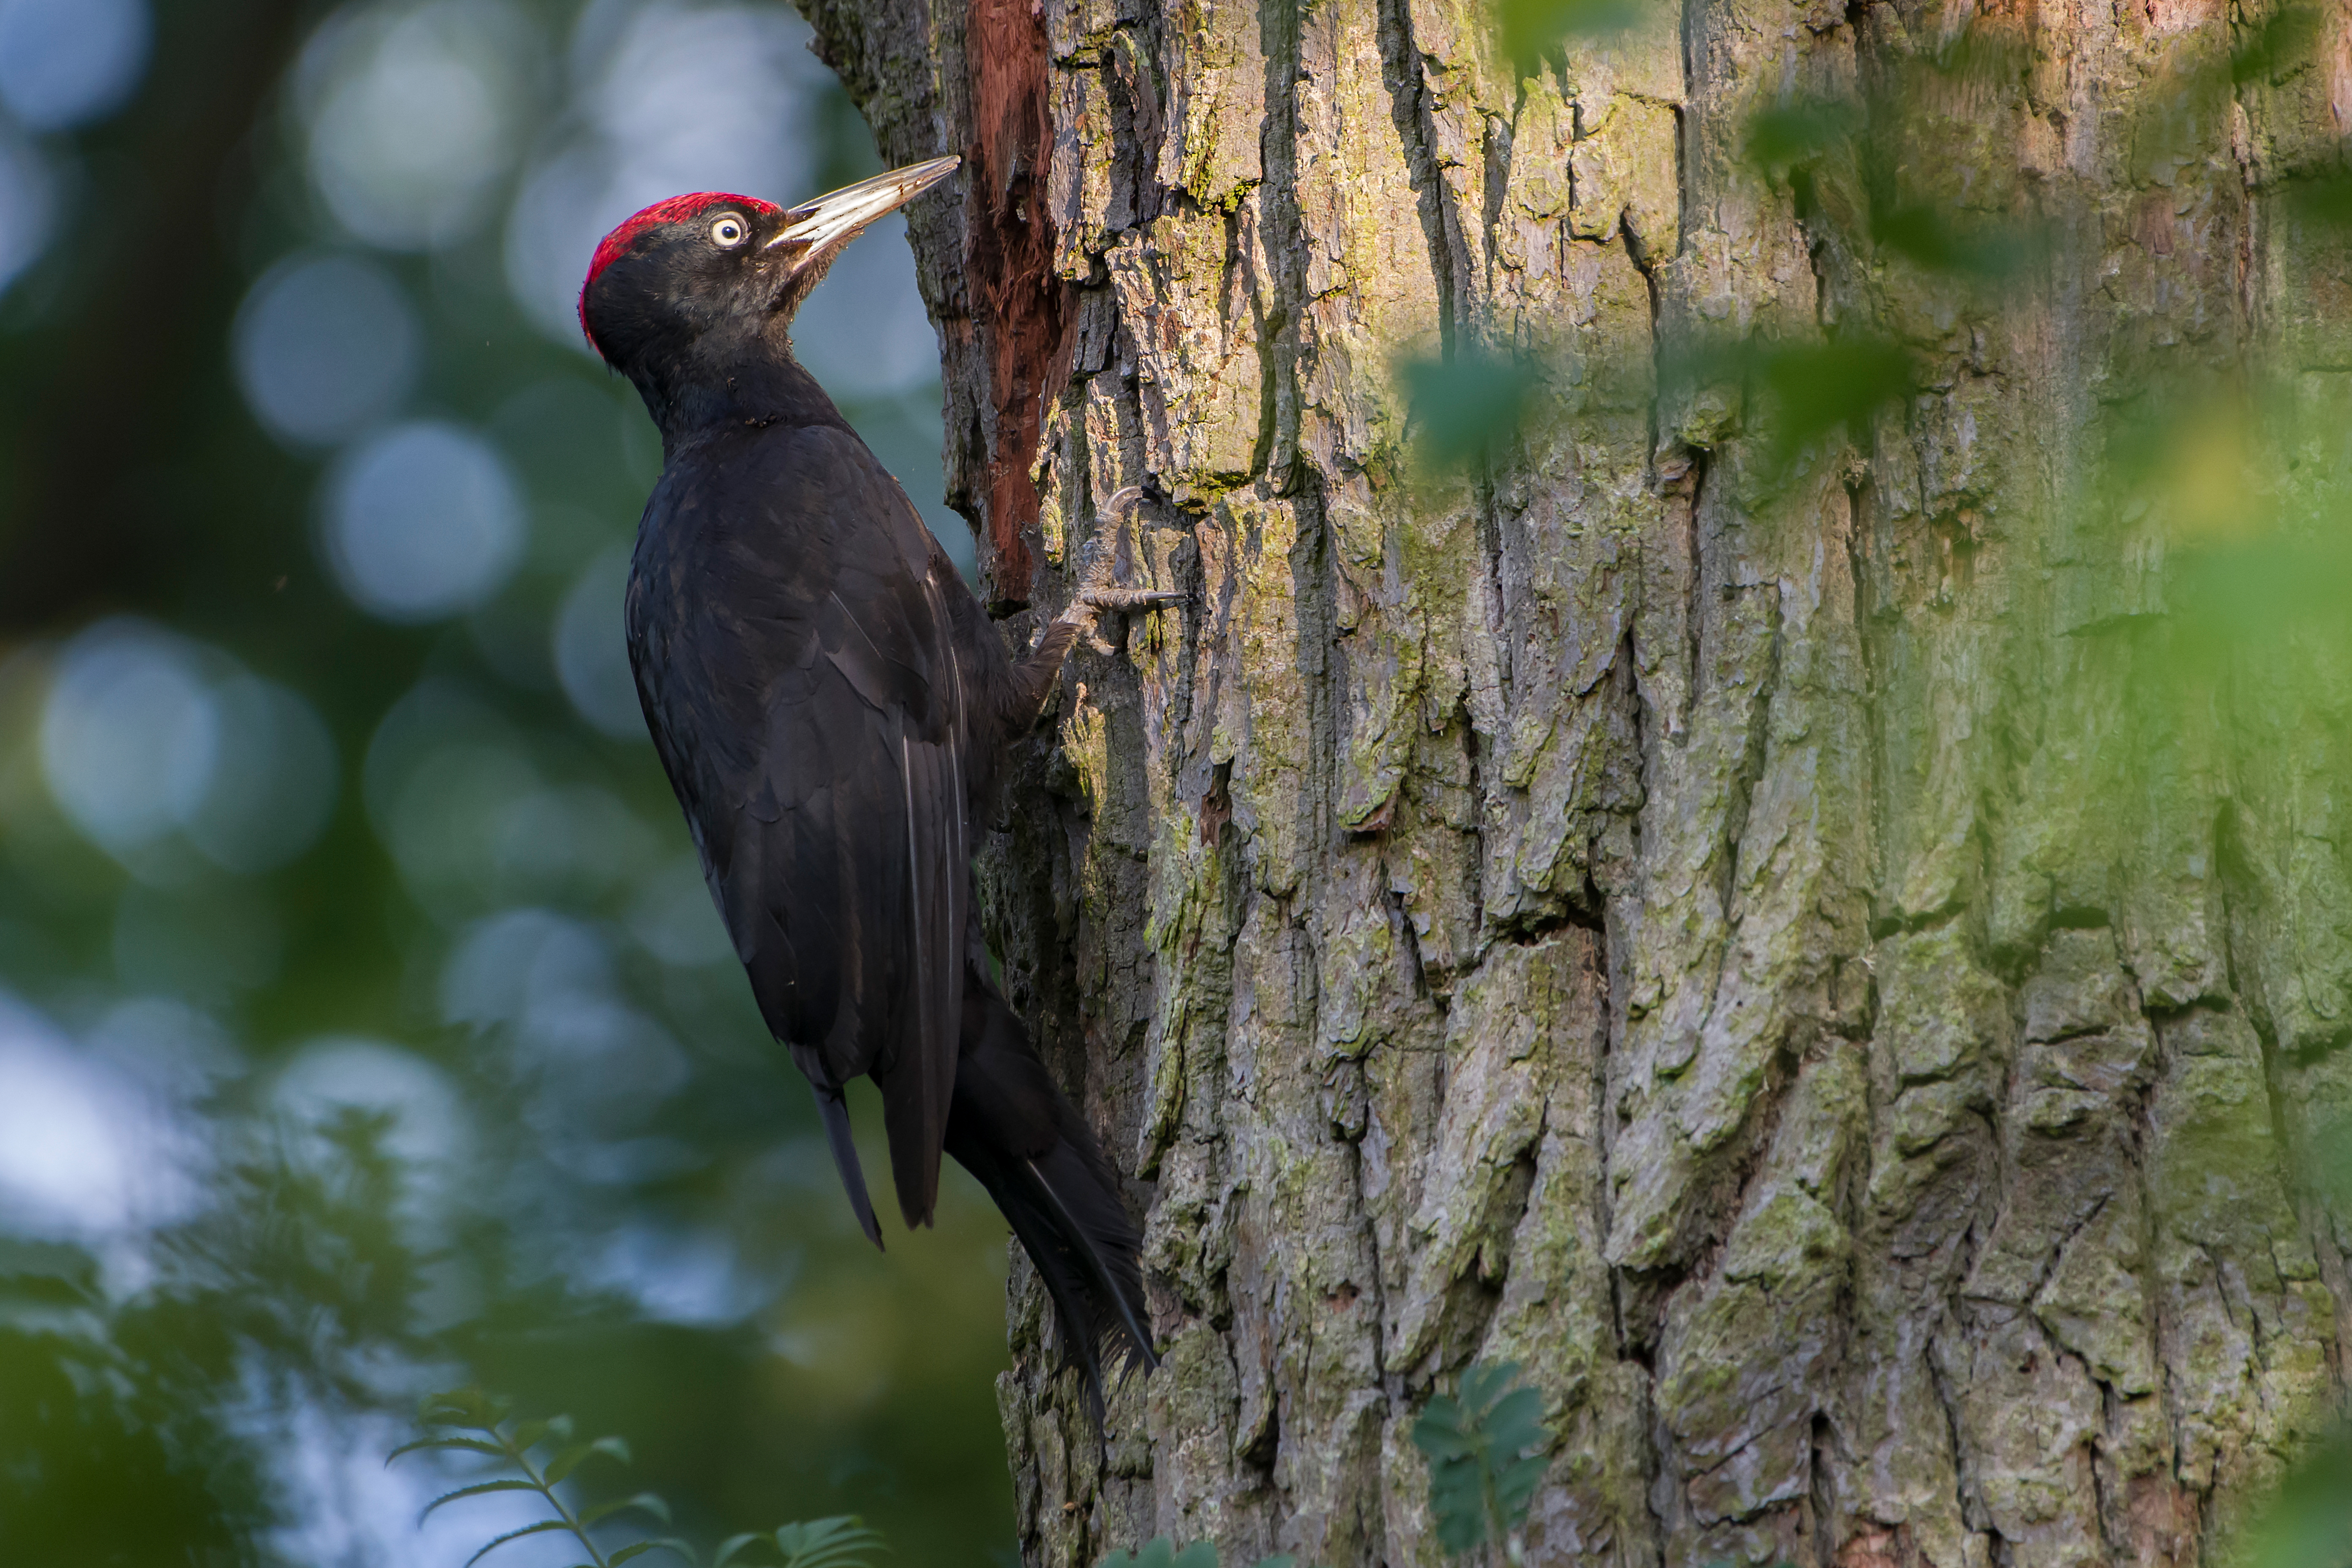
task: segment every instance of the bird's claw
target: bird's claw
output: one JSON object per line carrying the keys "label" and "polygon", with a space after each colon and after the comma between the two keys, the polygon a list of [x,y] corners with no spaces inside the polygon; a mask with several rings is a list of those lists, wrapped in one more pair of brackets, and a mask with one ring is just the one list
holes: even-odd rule
{"label": "bird's claw", "polygon": [[[1079,626],[1090,647],[1106,656],[1117,651],[1097,630],[1097,617],[1104,613],[1147,612],[1174,607],[1185,603],[1188,595],[1179,592],[1124,587],[1115,582],[1116,527],[1100,530],[1083,550],[1078,565],[1078,588],[1062,618]],[[1143,498],[1139,487],[1128,487],[1113,496],[1103,510],[1116,519]]]}
{"label": "bird's claw", "polygon": [[1145,611],[1173,607],[1184,603],[1188,595],[1179,592],[1108,586],[1086,590],[1078,596],[1097,611]]}
{"label": "bird's claw", "polygon": [[1077,626],[1088,647],[1100,655],[1113,655],[1118,650],[1102,637],[1097,627],[1099,616],[1108,613],[1142,613],[1174,607],[1186,603],[1187,595],[1181,593],[1104,585],[1085,587],[1074,598],[1062,618]]}

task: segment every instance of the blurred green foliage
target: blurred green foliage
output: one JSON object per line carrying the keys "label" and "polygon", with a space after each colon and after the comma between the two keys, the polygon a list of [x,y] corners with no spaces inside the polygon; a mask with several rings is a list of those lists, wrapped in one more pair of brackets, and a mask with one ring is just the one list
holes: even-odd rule
{"label": "blurred green foliage", "polygon": [[[574,1508],[561,1489],[592,1459],[630,1464],[633,1456],[625,1439],[613,1436],[580,1440],[568,1415],[517,1421],[508,1402],[472,1387],[427,1394],[420,1403],[418,1421],[429,1433],[393,1449],[387,1464],[410,1454],[471,1455],[489,1458],[499,1474],[452,1488],[426,1503],[420,1517],[428,1517],[447,1504],[520,1492],[536,1499],[551,1516],[500,1532],[476,1551],[465,1568],[504,1545],[538,1535],[569,1535],[590,1562],[579,1568],[616,1568],[651,1552],[665,1552],[698,1568],[704,1559],[690,1542],[676,1536],[644,1536],[608,1547],[601,1538],[610,1521],[640,1514],[670,1524],[673,1511],[660,1494],[642,1491]],[[719,1544],[710,1557],[710,1568],[758,1568],[772,1553],[782,1568],[866,1568],[884,1547],[882,1537],[855,1516],[787,1523],[767,1532],[740,1532]]]}
{"label": "blurred green foliage", "polygon": [[[1213,1542],[1196,1542],[1179,1548],[1169,1537],[1158,1537],[1145,1542],[1134,1552],[1116,1551],[1102,1558],[1099,1568],[1217,1568],[1219,1555]],[[1295,1559],[1287,1554],[1261,1559],[1254,1568],[1293,1568]]]}
{"label": "blurred green foliage", "polygon": [[1412,1441],[1429,1460],[1430,1507],[1439,1542],[1449,1554],[1459,1554],[1490,1542],[1502,1543],[1512,1563],[1522,1560],[1517,1537],[1547,1466],[1550,1436],[1540,1422],[1540,1394],[1517,1381],[1520,1370],[1517,1363],[1474,1363],[1463,1372],[1456,1394],[1433,1394],[1412,1430]]}
{"label": "blurred green foliage", "polygon": [[1407,359],[1399,365],[1409,402],[1411,425],[1417,458],[1425,469],[1448,469],[1495,459],[1517,435],[1540,379],[1538,368],[1527,359],[1469,348],[1442,359]]}
{"label": "blurred green foliage", "polygon": [[[696,1562],[692,1548],[658,1538],[637,1539],[607,1551],[592,1531],[618,1515],[645,1514],[668,1524],[671,1515],[667,1503],[656,1493],[641,1492],[573,1509],[557,1489],[589,1460],[601,1458],[626,1465],[632,1458],[625,1439],[612,1436],[577,1441],[568,1415],[515,1422],[509,1405],[471,1387],[425,1395],[417,1418],[429,1434],[399,1446],[387,1456],[387,1465],[415,1452],[488,1457],[504,1474],[471,1480],[436,1496],[420,1510],[420,1521],[450,1504],[497,1494],[529,1493],[552,1515],[501,1532],[476,1551],[465,1568],[503,1545],[532,1535],[569,1533],[595,1568],[610,1568],[655,1550],[669,1550]],[[535,1458],[534,1450],[543,1447],[550,1452]]]}
{"label": "blurred green foliage", "polygon": [[1654,0],[1494,0],[1492,10],[1502,53],[1521,77],[1534,75],[1546,58],[1557,57],[1565,42],[1572,40],[1605,40],[1631,29],[1646,25],[1671,25],[1675,11]]}
{"label": "blurred green foliage", "polygon": [[761,1563],[767,1549],[772,1546],[782,1568],[866,1568],[887,1547],[879,1533],[865,1526],[856,1516],[839,1516],[821,1520],[787,1523],[770,1532],[740,1534],[720,1545],[711,1568],[727,1568],[734,1562]]}
{"label": "blurred green foliage", "polygon": [[[600,226],[653,196],[715,186],[789,202],[879,168],[864,125],[781,0],[59,0],[56,26],[128,16],[150,28],[122,98],[37,125],[0,101],[0,231],[46,236],[0,300],[0,1538],[9,1564],[457,1563],[523,1500],[499,1493],[416,1521],[451,1478],[428,1453],[382,1465],[419,1393],[471,1381],[641,1443],[643,1480],[701,1541],[745,1521],[864,1515],[913,1563],[988,1563],[1010,1553],[1013,1524],[992,1378],[1004,1365],[1003,1226],[982,1194],[952,1176],[937,1227],[875,1253],[854,1230],[797,1074],[765,1037],[619,670],[617,581],[660,450],[637,398],[581,344],[569,301]],[[951,543],[970,539],[939,505],[936,349],[894,230],[855,249],[803,319],[804,351]],[[370,451],[417,431],[467,459],[445,490],[351,500]],[[369,518],[423,519],[437,492],[481,512],[482,534],[366,535]],[[769,1531],[767,1557],[840,1547]],[[557,1568],[533,1536],[498,1560]]]}

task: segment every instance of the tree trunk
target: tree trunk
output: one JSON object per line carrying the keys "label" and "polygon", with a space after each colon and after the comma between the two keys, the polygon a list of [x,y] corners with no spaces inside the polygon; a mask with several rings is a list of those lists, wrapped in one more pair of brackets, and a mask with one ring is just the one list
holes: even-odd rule
{"label": "tree trunk", "polygon": [[[1627,36],[1557,49],[1523,78],[1469,0],[803,0],[892,159],[965,153],[966,192],[913,226],[948,363],[948,495],[976,523],[990,595],[1023,637],[1115,489],[1157,483],[1120,548],[1131,581],[1188,588],[1192,604],[1074,662],[981,871],[1014,995],[1133,1179],[1165,1366],[1120,1388],[1099,1449],[1034,1284],[1017,1266],[1004,1415],[1028,1561],[1078,1568],[1156,1533],[1324,1568],[1440,1562],[1412,1422],[1472,1360],[1520,1362],[1557,1442],[1524,1532],[1531,1563],[2010,1565],[2204,1563],[2336,1401],[2347,1288],[2342,1243],[2291,1157],[2352,1091],[2345,680],[2296,683],[2238,651],[2185,658],[2167,609],[2168,551],[2231,509],[2194,460],[2247,427],[2284,494],[2337,461],[2352,405],[2344,248],[2298,227],[2279,182],[2338,144],[2352,110],[2352,51],[2333,12],[2303,65],[2243,68],[2251,26],[2199,0],[2062,9],[1994,5],[1966,35],[2007,66],[1919,74],[1967,8],[1706,0]],[[1704,368],[1721,340],[1898,344],[1908,389],[1775,437],[1758,379]],[[1467,476],[1415,464],[1401,361],[1535,364],[1531,414]],[[2034,220],[2029,281],[1975,292],[1906,258],[1891,217],[1911,204]],[[1819,99],[1856,106],[1861,134],[1803,169],[1757,166],[1745,153],[1759,111]],[[2330,416],[2287,427],[2231,422],[2274,381]],[[2166,409],[2183,418],[2135,471],[2126,415]],[[2335,647],[2307,640],[2269,658],[2341,672]],[[1812,384],[1833,403],[1856,380],[1825,359]]]}

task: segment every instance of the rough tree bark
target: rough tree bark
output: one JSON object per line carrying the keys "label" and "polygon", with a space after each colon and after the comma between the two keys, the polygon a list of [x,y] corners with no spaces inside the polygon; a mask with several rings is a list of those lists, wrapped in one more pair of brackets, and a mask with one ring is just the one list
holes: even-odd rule
{"label": "rough tree bark", "polygon": [[[2166,510],[2099,490],[2107,418],[2135,398],[2265,369],[2344,416],[2352,289],[2278,205],[2279,175],[2339,143],[2352,114],[2352,49],[2330,11],[2315,64],[2231,78],[2224,62],[2252,20],[2208,0],[1989,8],[1973,25],[2025,48],[2018,68],[1911,102],[1864,132],[1878,173],[1924,199],[2045,222],[2037,289],[1986,300],[1872,252],[1847,172],[1776,180],[1739,154],[1750,115],[1808,92],[1872,104],[1972,15],[1964,5],[1706,0],[1607,47],[1572,47],[1522,81],[1466,0],[803,0],[890,157],[968,154],[966,196],[918,215],[913,235],[947,357],[949,497],[976,522],[990,593],[1020,637],[1106,495],[1148,476],[1169,496],[1122,544],[1139,579],[1191,589],[1192,608],[1075,665],[982,869],[992,929],[1018,997],[1134,1178],[1166,1367],[1118,1393],[1106,1453],[1053,1361],[1038,1291],[1017,1275],[1003,1412],[1028,1561],[1076,1567],[1156,1533],[1330,1566],[1438,1562],[1412,1420],[1475,1357],[1523,1362],[1558,1441],[1526,1535],[1535,1563],[2015,1565],[2217,1561],[2244,1500],[2333,1407],[2347,1318],[2343,1239],[2292,1173],[2321,1116],[2352,1098],[2345,712],[2235,665],[2186,700],[2142,700],[2162,663]],[[1782,462],[1730,387],[1676,384],[1676,353],[1722,331],[1814,343],[1863,326],[1905,343],[1921,387]],[[1541,364],[1543,415],[1474,479],[1415,477],[1395,363],[1486,346]],[[2342,448],[2324,420],[2297,438],[2321,468]],[[2161,97],[2218,68],[2219,92]]]}

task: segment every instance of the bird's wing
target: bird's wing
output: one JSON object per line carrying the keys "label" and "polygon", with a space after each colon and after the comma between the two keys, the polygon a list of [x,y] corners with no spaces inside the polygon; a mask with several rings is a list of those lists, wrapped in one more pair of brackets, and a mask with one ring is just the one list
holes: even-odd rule
{"label": "bird's wing", "polygon": [[971,696],[950,595],[968,595],[897,485],[853,434],[822,428],[752,432],[680,456],[656,493],[633,573],[629,615],[633,661],[658,747],[694,830],[713,892],[769,1025],[823,1092],[869,1073],[883,1090],[896,1188],[910,1225],[930,1217],[955,1068],[969,886],[968,800]]}

